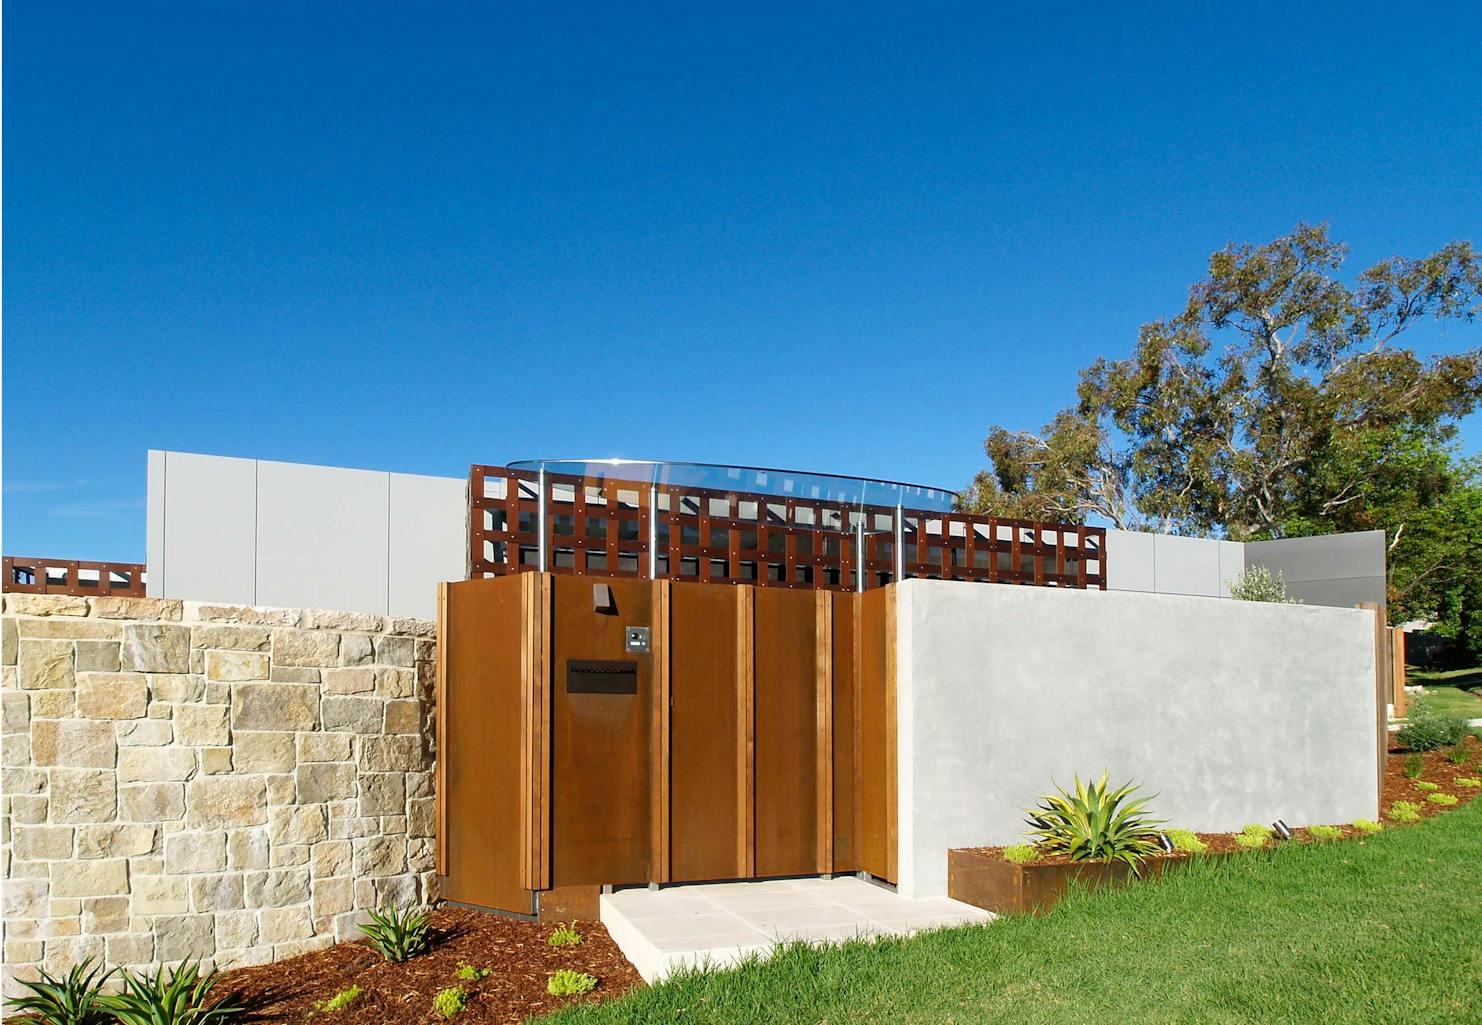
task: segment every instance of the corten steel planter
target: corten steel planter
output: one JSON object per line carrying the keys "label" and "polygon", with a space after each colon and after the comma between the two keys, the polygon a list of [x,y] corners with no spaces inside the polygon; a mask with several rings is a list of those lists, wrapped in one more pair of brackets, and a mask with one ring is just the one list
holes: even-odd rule
{"label": "corten steel planter", "polygon": [[[1135,878],[1130,868],[1123,862],[1089,862],[1016,864],[969,849],[953,849],[948,852],[949,871],[948,896],[999,914],[1042,913],[1052,907],[1075,881],[1089,888],[1124,885]],[[1167,868],[1188,863],[1192,858],[1188,856],[1151,857],[1142,864],[1143,878],[1160,875]]]}

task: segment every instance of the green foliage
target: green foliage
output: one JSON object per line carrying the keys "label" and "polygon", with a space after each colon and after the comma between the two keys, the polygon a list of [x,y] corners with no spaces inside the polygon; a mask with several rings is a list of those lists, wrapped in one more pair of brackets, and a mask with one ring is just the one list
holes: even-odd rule
{"label": "green foliage", "polygon": [[1234,842],[1240,847],[1246,849],[1260,849],[1266,847],[1268,840],[1268,836],[1266,835],[1243,832],[1234,836]]}
{"label": "green foliage", "polygon": [[[1081,520],[1100,515],[1118,527],[1150,526],[1163,531],[1245,538],[1354,529],[1350,522],[1377,517],[1396,543],[1408,511],[1430,509],[1450,485],[1444,447],[1482,396],[1482,352],[1471,351],[1425,359],[1393,343],[1408,329],[1427,322],[1474,317],[1482,294],[1482,264],[1468,242],[1453,242],[1427,258],[1382,260],[1347,283],[1337,278],[1347,250],[1329,237],[1327,226],[1299,224],[1292,232],[1265,245],[1231,245],[1210,257],[1207,275],[1193,286],[1182,314],[1142,326],[1129,359],[1098,361],[1081,372],[1075,401],[1037,434],[994,426],[984,445],[992,467],[977,476],[963,502],[971,510],[1009,516]],[[1440,470],[1434,487],[1416,472],[1434,465]]]}
{"label": "green foliage", "polygon": [[1391,807],[1387,816],[1395,821],[1408,822],[1416,821],[1420,816],[1420,805],[1410,801],[1395,801]]}
{"label": "green foliage", "polygon": [[366,911],[372,922],[358,926],[369,939],[372,946],[390,962],[399,963],[426,952],[430,946],[431,912],[411,905],[405,907]]}
{"label": "green foliage", "polygon": [[1041,856],[1040,851],[1035,846],[1028,844],[1019,844],[1004,847],[1002,853],[1005,860],[1015,864],[1028,864],[1039,860]]}
{"label": "green foliage", "polygon": [[1108,772],[1104,771],[1099,780],[1088,786],[1075,776],[1073,793],[1056,786],[1057,793],[1044,797],[1030,814],[1030,833],[1045,854],[1065,854],[1072,860],[1116,860],[1126,864],[1137,874],[1144,859],[1160,850],[1158,840],[1160,820],[1150,819],[1145,812],[1147,798],[1131,798],[1138,788],[1130,782],[1114,789],[1108,787]]}
{"label": "green foliage", "polygon": [[1288,594],[1283,576],[1279,572],[1274,574],[1266,567],[1257,565],[1248,568],[1228,585],[1231,597],[1238,600],[1273,603],[1300,604],[1300,600],[1292,597]]}
{"label": "green foliage", "polygon": [[578,995],[590,992],[596,985],[598,980],[593,975],[568,969],[561,969],[556,971],[548,981],[547,990],[551,995],[561,997]]}
{"label": "green foliage", "polygon": [[121,1025],[210,1025],[227,1020],[240,1013],[241,1008],[228,1007],[222,999],[211,1000],[210,993],[220,980],[220,973],[214,970],[202,975],[199,962],[184,962],[172,971],[162,965],[152,974],[121,971],[125,992],[102,998],[108,1009]]}
{"label": "green foliage", "polygon": [[1467,720],[1457,715],[1449,714],[1434,708],[1424,695],[1417,695],[1410,710],[1407,723],[1397,732],[1397,740],[1410,751],[1418,753],[1458,745],[1468,733]]}
{"label": "green foliage", "polygon": [[339,992],[322,1003],[320,1011],[331,1013],[339,1011],[355,1003],[363,994],[363,989],[357,983],[347,989]]}
{"label": "green foliage", "polygon": [[109,1012],[100,988],[113,973],[90,957],[73,966],[59,979],[42,969],[38,981],[15,980],[17,984],[29,990],[30,994],[6,1000],[6,1006],[11,1010],[30,1016],[41,1025],[96,1025],[106,1019]]}
{"label": "green foliage", "polygon": [[1418,780],[1413,783],[1415,788],[1424,792],[1434,791],[1440,789],[1439,784],[1433,782],[1422,780]]}
{"label": "green foliage", "polygon": [[1254,837],[1258,837],[1264,840],[1271,838],[1275,831],[1273,826],[1257,823],[1251,823],[1246,825],[1242,829],[1241,834],[1247,836]]}
{"label": "green foliage", "polygon": [[1424,767],[1424,760],[1422,756],[1418,754],[1410,754],[1405,757],[1403,771],[1406,777],[1412,779],[1418,779],[1422,774]]}
{"label": "green foliage", "polygon": [[1449,763],[1455,765],[1463,765],[1468,761],[1471,752],[1464,742],[1458,742],[1446,753],[1446,758]]}
{"label": "green foliage", "polygon": [[1452,780],[1455,786],[1471,789],[1482,788],[1482,778],[1474,777],[1456,777]]}
{"label": "green foliage", "polygon": [[582,934],[573,926],[569,924],[560,924],[551,934],[547,941],[550,946],[557,947],[579,945],[583,939]]}
{"label": "green foliage", "polygon": [[1442,806],[1453,806],[1457,804],[1459,799],[1454,795],[1438,792],[1429,794],[1426,799],[1430,803],[1436,804]]}
{"label": "green foliage", "polygon": [[1208,849],[1208,845],[1200,839],[1195,832],[1185,829],[1174,828],[1165,830],[1177,851],[1195,854],[1205,853]]}
{"label": "green foliage", "polygon": [[463,980],[472,981],[480,980],[486,977],[490,974],[490,969],[477,967],[462,962],[454,973],[456,977]]}
{"label": "green foliage", "polygon": [[1383,827],[1380,823],[1366,819],[1356,819],[1351,825],[1362,833],[1373,834],[1383,831]]}
{"label": "green foliage", "polygon": [[466,1009],[468,1001],[467,993],[460,985],[440,990],[433,999],[433,1009],[441,1017],[445,1019],[452,1018]]}
{"label": "green foliage", "polygon": [[1307,828],[1308,835],[1314,839],[1323,841],[1339,839],[1344,835],[1340,827],[1330,825],[1315,825]]}

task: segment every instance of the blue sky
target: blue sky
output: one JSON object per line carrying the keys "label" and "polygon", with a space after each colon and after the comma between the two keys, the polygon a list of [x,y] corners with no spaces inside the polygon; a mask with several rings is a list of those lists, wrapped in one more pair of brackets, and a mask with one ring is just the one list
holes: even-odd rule
{"label": "blue sky", "polygon": [[[1077,369],[1101,354],[1125,355],[1141,323],[1177,310],[1211,251],[1232,240],[1267,241],[1301,220],[1329,220],[1358,268],[1390,254],[1422,255],[1455,238],[1482,237],[1482,9],[1473,4],[1146,8],[1059,5],[1041,12],[946,7],[613,5],[159,3],[144,5],[7,5],[4,26],[4,548],[6,553],[100,559],[143,559],[146,450],[153,447],[461,476],[470,463],[567,454],[695,459],[862,473],[958,487],[983,465],[980,443],[990,423],[1036,428],[1070,400]],[[1456,325],[1423,339],[1427,350],[1478,345],[1482,325]],[[1473,417],[1464,444],[1476,451],[1482,428]]]}

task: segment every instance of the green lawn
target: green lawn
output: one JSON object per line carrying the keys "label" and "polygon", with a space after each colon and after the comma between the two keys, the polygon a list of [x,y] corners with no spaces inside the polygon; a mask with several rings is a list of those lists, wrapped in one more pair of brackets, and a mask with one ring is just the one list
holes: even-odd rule
{"label": "green lawn", "polygon": [[1407,667],[1406,675],[1408,684],[1423,684],[1427,690],[1427,698],[1433,706],[1442,711],[1470,718],[1482,718],[1482,668],[1475,668],[1445,671],[1423,670]]}
{"label": "green lawn", "polygon": [[1482,804],[1481,800],[1413,827],[1392,829],[1370,839],[1291,848],[1210,860],[1156,882],[1121,890],[1076,894],[1042,919],[1019,918],[872,945],[856,944],[822,950],[792,947],[768,963],[710,975],[692,975],[612,1002],[573,1009],[550,1020],[561,1023],[852,1023],[879,1022],[1080,1025],[1084,1023],[1369,1023],[1399,1025],[1482,1020]]}

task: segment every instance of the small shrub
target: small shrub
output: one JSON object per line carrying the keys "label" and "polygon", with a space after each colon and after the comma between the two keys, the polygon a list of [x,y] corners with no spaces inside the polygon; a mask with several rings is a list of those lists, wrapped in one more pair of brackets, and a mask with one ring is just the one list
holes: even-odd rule
{"label": "small shrub", "polygon": [[1185,829],[1167,829],[1166,833],[1177,851],[1195,854],[1207,853],[1208,845],[1200,839],[1193,831]]}
{"label": "small shrub", "polygon": [[40,970],[40,981],[15,980],[17,984],[31,990],[30,994],[6,1000],[6,1007],[31,1017],[42,1025],[98,1025],[110,1015],[100,987],[113,974],[113,970],[104,971],[104,966],[90,957],[73,967],[61,978],[54,977],[44,970]]}
{"label": "small shrub", "polygon": [[1362,819],[1353,821],[1352,826],[1361,832],[1369,834],[1374,834],[1383,830],[1383,826],[1379,823],[1372,820]]}
{"label": "small shrub", "polygon": [[1019,844],[1005,847],[1002,852],[1005,860],[1015,864],[1028,864],[1039,860],[1040,852],[1035,846],[1027,844]]}
{"label": "small shrub", "polygon": [[1396,821],[1408,822],[1415,821],[1419,818],[1420,805],[1406,801],[1396,801],[1390,808],[1388,817]]}
{"label": "small shrub", "polygon": [[1307,832],[1313,839],[1322,841],[1338,839],[1344,835],[1340,827],[1330,825],[1315,825],[1308,828]]}
{"label": "small shrub", "polygon": [[446,1019],[451,1018],[465,1010],[467,1006],[467,993],[460,985],[440,990],[433,999],[433,1008],[439,1016]]}
{"label": "small shrub", "polygon": [[1439,784],[1429,781],[1419,780],[1414,783],[1415,788],[1424,792],[1429,792],[1439,790],[1440,788]]}
{"label": "small shrub", "polygon": [[339,992],[324,1002],[320,1007],[321,1011],[329,1013],[337,1012],[354,1004],[363,994],[363,989],[357,983],[349,988]]}
{"label": "small shrub", "polygon": [[1240,847],[1246,849],[1260,849],[1265,847],[1267,843],[1267,839],[1266,835],[1246,833],[1243,832],[1234,836],[1234,842]]}
{"label": "small shrub", "polygon": [[1064,854],[1072,860],[1111,860],[1126,863],[1134,874],[1140,874],[1142,861],[1161,850],[1158,840],[1160,820],[1151,819],[1144,812],[1148,798],[1130,799],[1138,788],[1130,782],[1114,789],[1108,787],[1108,773],[1104,771],[1099,780],[1088,786],[1075,777],[1073,794],[1057,786],[1057,793],[1042,798],[1028,820],[1041,851],[1050,854]]}
{"label": "small shrub", "polygon": [[1274,574],[1265,566],[1251,566],[1227,586],[1232,598],[1239,600],[1274,603],[1301,604],[1300,599],[1293,598],[1288,594],[1282,573],[1278,572]]}
{"label": "small shrub", "polygon": [[568,969],[561,969],[556,971],[548,981],[547,990],[551,995],[560,997],[584,994],[592,990],[596,985],[598,980],[593,975]]}
{"label": "small shrub", "polygon": [[1397,740],[1411,752],[1421,752],[1459,745],[1468,732],[1467,719],[1437,710],[1422,694],[1416,698],[1410,711],[1407,723],[1397,732]]}
{"label": "small shrub", "polygon": [[1455,777],[1453,781],[1455,786],[1471,789],[1475,789],[1482,788],[1482,778],[1474,777]]}
{"label": "small shrub", "polygon": [[1458,742],[1447,752],[1446,757],[1449,762],[1454,765],[1461,765],[1467,762],[1471,753],[1463,742]]}
{"label": "small shrub", "polygon": [[490,969],[476,967],[462,962],[454,973],[456,977],[463,980],[472,981],[476,981],[487,977],[490,973]]}
{"label": "small shrub", "polygon": [[360,929],[369,939],[372,946],[390,962],[399,963],[426,952],[430,946],[431,912],[408,904],[406,907],[367,911],[372,923],[359,925]]}
{"label": "small shrub", "polygon": [[1443,806],[1453,806],[1457,804],[1459,799],[1455,796],[1450,794],[1437,792],[1429,794],[1427,798],[1427,802]]}
{"label": "small shrub", "polygon": [[583,939],[582,935],[574,926],[567,924],[562,924],[555,929],[547,940],[548,944],[555,947],[579,945]]}
{"label": "small shrub", "polygon": [[1403,771],[1405,776],[1410,779],[1416,779],[1420,777],[1424,768],[1424,760],[1420,754],[1410,754],[1405,758]]}
{"label": "small shrub", "polygon": [[121,971],[125,992],[102,998],[108,1009],[121,1025],[205,1025],[226,1020],[240,1013],[241,1008],[227,1007],[223,999],[210,1000],[210,993],[220,980],[220,973],[214,970],[203,975],[198,961],[182,963],[170,972],[161,964],[153,974]]}

